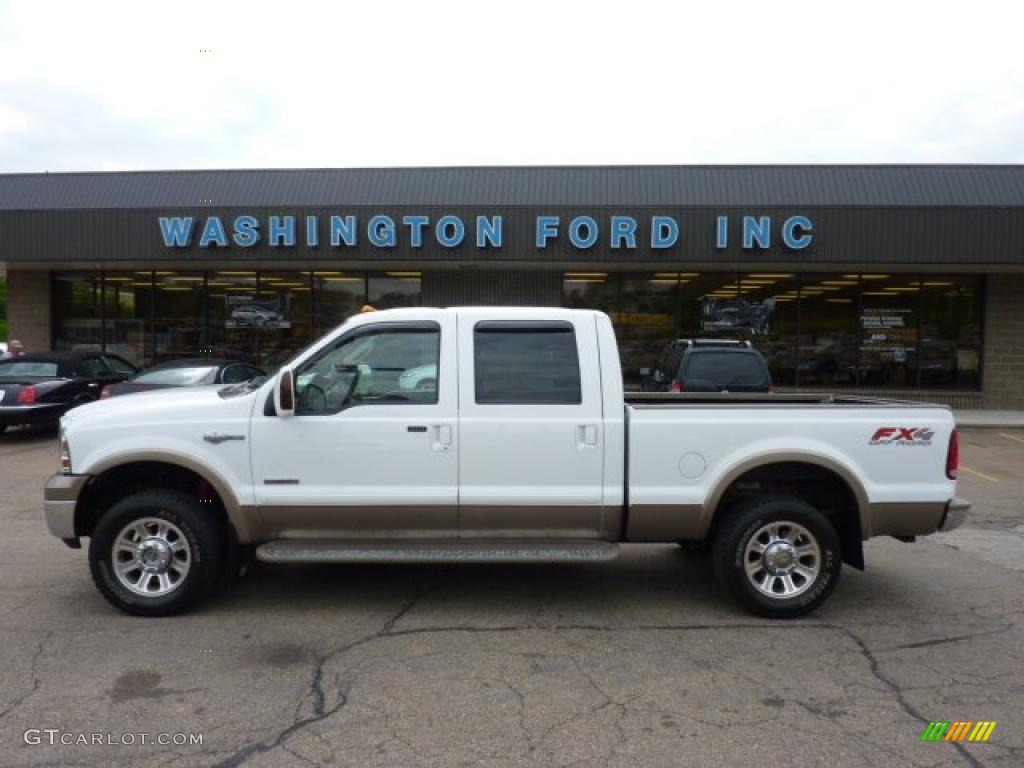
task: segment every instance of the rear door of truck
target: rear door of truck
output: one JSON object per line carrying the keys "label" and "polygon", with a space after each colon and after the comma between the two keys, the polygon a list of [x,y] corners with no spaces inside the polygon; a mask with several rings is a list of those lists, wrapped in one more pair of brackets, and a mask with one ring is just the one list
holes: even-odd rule
{"label": "rear door of truck", "polygon": [[519,310],[459,310],[459,529],[462,536],[520,536],[597,537],[601,531],[604,452],[600,374],[598,365],[596,332],[593,317],[553,311],[550,318]]}

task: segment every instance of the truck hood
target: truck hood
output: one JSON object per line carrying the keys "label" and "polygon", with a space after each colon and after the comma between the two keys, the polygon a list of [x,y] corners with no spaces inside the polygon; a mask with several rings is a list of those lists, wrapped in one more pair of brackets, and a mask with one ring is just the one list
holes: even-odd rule
{"label": "truck hood", "polygon": [[62,419],[61,424],[66,431],[101,425],[104,430],[119,426],[139,426],[149,424],[192,422],[213,422],[227,418],[236,418],[251,411],[252,403],[259,389],[246,394],[225,398],[218,394],[222,386],[180,387],[141,392],[86,404],[68,411]]}

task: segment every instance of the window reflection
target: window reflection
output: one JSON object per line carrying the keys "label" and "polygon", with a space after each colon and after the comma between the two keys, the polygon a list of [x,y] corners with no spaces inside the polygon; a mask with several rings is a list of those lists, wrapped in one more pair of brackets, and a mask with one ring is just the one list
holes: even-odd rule
{"label": "window reflection", "polygon": [[202,346],[203,314],[203,273],[171,270],[154,271],[154,353],[152,363],[192,356],[198,354]]}
{"label": "window reflection", "polygon": [[53,282],[53,301],[55,306],[54,345],[56,350],[100,350],[102,343],[102,284],[99,272],[86,273],[56,273]]}
{"label": "window reflection", "polygon": [[368,303],[376,309],[385,309],[420,305],[421,285],[421,272],[404,272],[394,271],[381,274],[369,274],[367,282],[367,293]]}
{"label": "window reflection", "polygon": [[151,324],[153,285],[151,272],[141,272],[109,272],[104,275],[104,288],[105,330],[104,343],[105,351],[119,355],[138,367],[153,356]]}
{"label": "window reflection", "polygon": [[975,390],[980,387],[981,311],[982,277],[875,274],[763,272],[668,272],[646,273],[569,272],[563,275],[563,305],[570,307],[599,309],[611,315],[621,348],[623,371],[628,386],[642,385],[666,345],[675,338],[722,338],[748,340],[765,356],[775,384],[815,388],[872,387],[882,388],[945,387]]}
{"label": "window reflection", "polygon": [[312,325],[312,293],[309,272],[261,272],[259,276],[259,290],[248,304],[249,314],[258,331],[259,355],[262,366],[268,370],[273,369],[311,341]]}

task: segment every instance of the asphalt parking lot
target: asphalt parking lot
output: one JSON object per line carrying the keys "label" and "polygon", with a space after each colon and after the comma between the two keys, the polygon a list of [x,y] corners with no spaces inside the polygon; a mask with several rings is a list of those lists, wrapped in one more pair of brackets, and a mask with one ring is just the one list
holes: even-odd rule
{"label": "asphalt parking lot", "polygon": [[[786,624],[761,621],[742,613],[718,590],[704,557],[672,547],[629,547],[614,565],[255,567],[247,578],[191,615],[157,620],[126,617],[107,605],[91,585],[84,552],[69,550],[48,535],[41,518],[41,486],[58,461],[53,434],[16,431],[0,436],[0,761],[5,765],[86,765],[406,766],[917,765],[1021,766],[1024,752],[1024,430],[966,430],[960,493],[976,504],[967,528],[907,545],[884,539],[867,544],[868,571],[846,570],[834,596],[814,617]],[[921,743],[920,736],[929,720],[995,720],[998,724],[987,744]],[[107,744],[107,734],[202,734],[202,745]],[[26,744],[28,729],[58,729],[63,734],[104,734],[102,744]]]}

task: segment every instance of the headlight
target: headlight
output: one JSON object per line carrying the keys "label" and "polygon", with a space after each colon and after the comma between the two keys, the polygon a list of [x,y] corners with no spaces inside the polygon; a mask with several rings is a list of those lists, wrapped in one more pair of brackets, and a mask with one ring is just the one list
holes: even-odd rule
{"label": "headlight", "polygon": [[61,472],[64,474],[72,474],[72,466],[69,446],[62,426],[59,432],[59,443]]}

